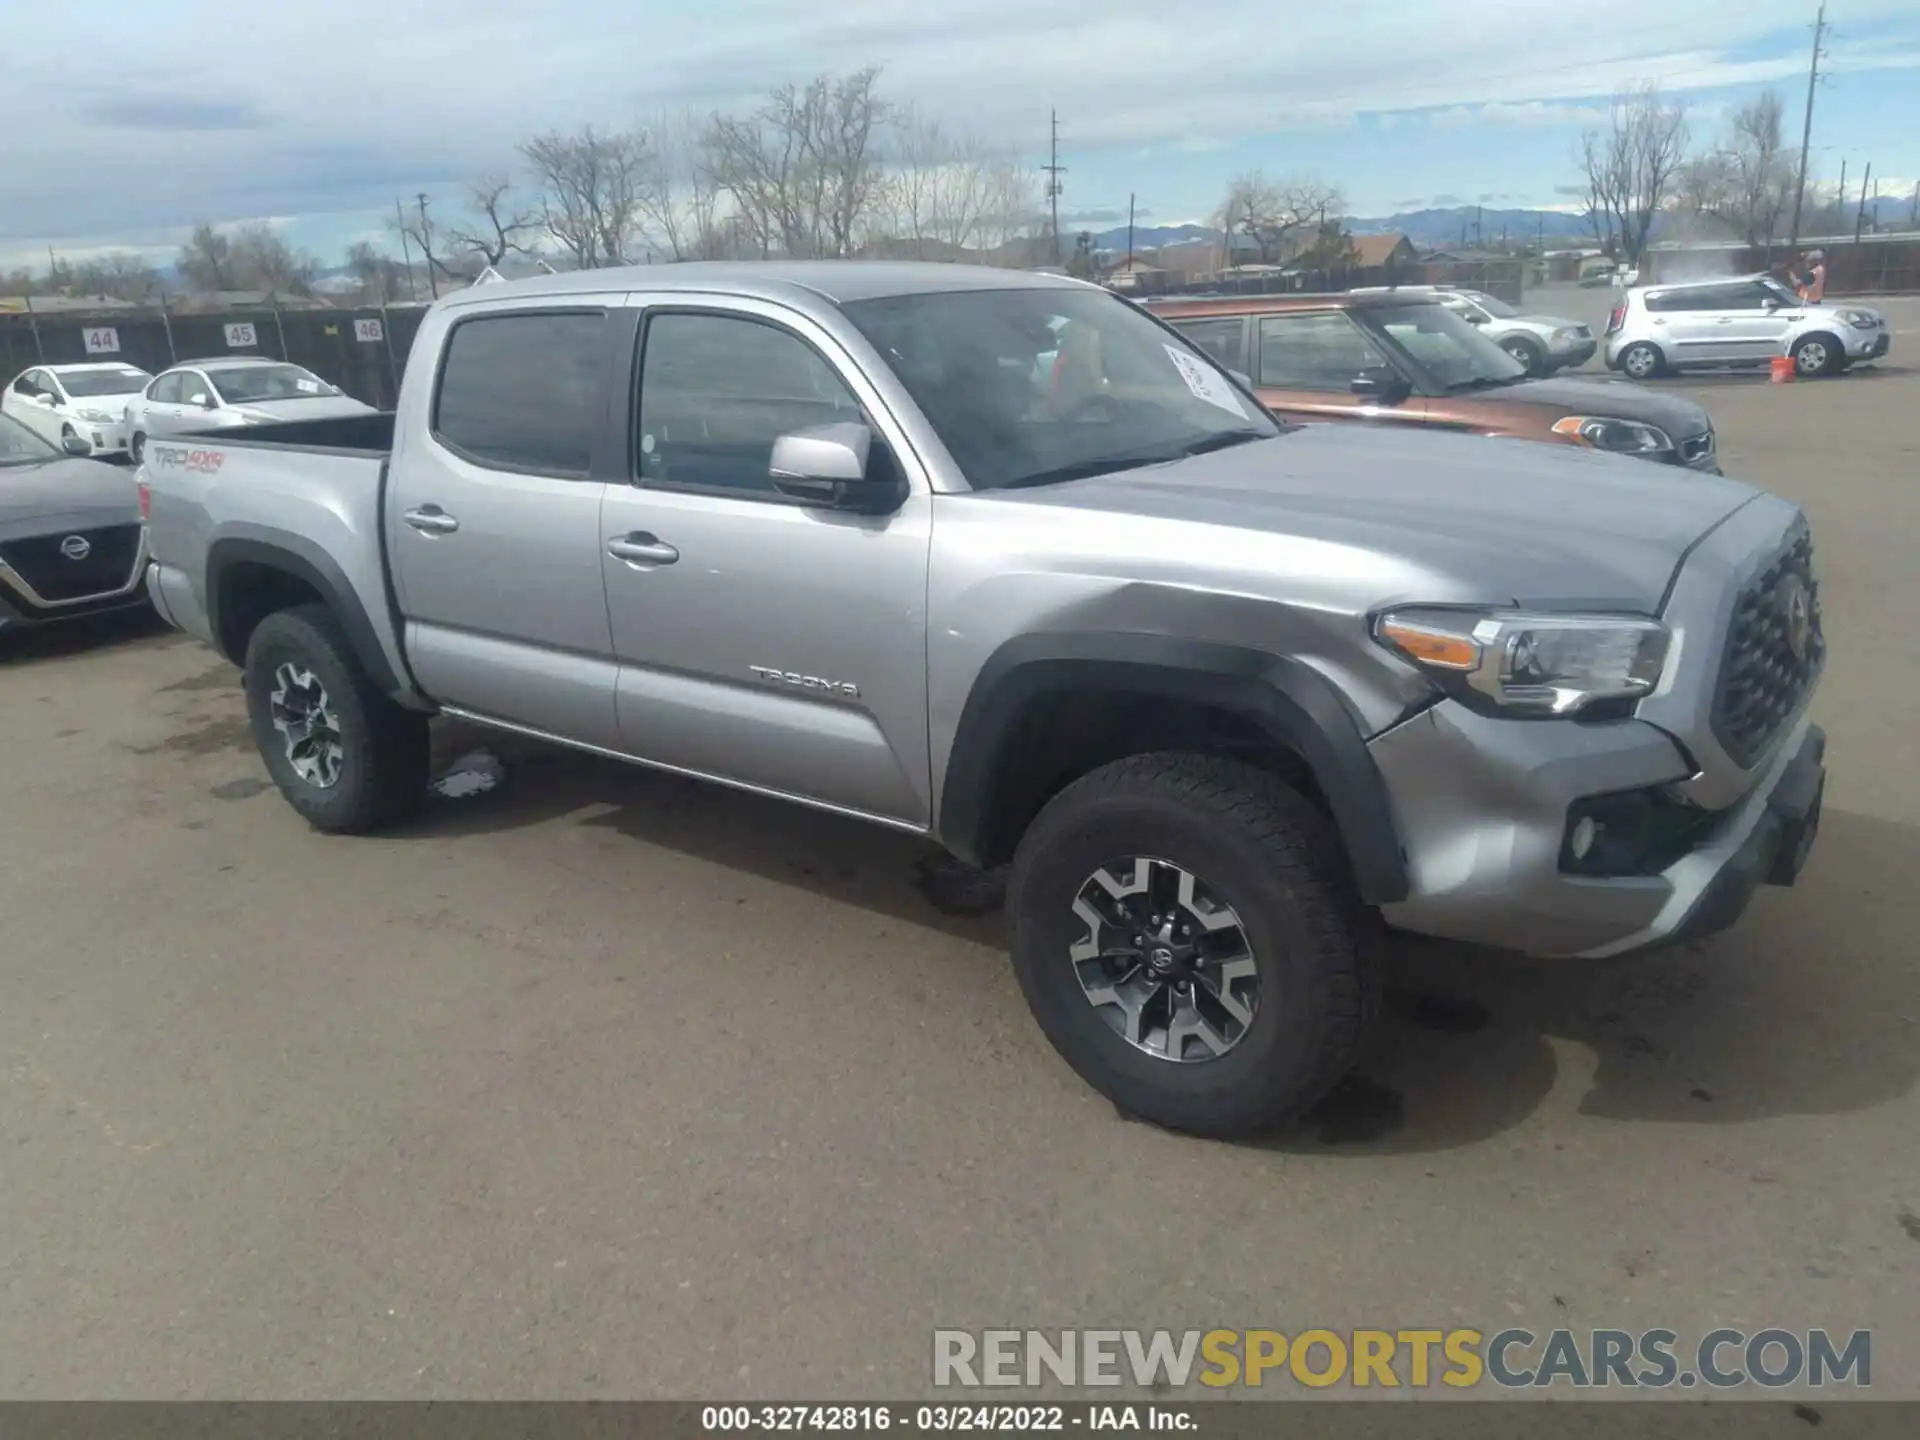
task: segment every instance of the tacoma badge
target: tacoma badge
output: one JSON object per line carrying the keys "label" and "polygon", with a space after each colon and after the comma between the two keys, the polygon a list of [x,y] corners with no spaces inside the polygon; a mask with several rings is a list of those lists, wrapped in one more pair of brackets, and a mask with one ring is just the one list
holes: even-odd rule
{"label": "tacoma badge", "polygon": [[768,667],[750,666],[750,672],[763,681],[784,684],[825,693],[842,698],[857,698],[860,692],[857,685],[794,672],[788,672]]}

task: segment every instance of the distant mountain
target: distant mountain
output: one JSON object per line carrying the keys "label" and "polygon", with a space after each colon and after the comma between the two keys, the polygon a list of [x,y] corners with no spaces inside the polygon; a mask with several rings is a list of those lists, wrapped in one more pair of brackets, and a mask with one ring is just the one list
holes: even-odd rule
{"label": "distant mountain", "polygon": [[[1383,217],[1350,217],[1346,223],[1354,234],[1405,233],[1418,248],[1460,247],[1464,230],[1466,245],[1498,245],[1503,232],[1510,242],[1518,243],[1544,236],[1547,240],[1576,241],[1591,235],[1584,217],[1557,211],[1521,209],[1483,209],[1467,206],[1406,212]],[[1195,240],[1218,242],[1221,232],[1211,227],[1191,224],[1159,227],[1136,226],[1133,239],[1135,251]],[[1128,241],[1125,226],[1093,233],[1094,247],[1099,251],[1124,252]]]}

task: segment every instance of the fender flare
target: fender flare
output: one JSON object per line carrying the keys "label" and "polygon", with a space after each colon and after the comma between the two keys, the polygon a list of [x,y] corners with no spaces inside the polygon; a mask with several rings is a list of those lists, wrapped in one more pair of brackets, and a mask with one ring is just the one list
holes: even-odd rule
{"label": "fender flare", "polygon": [[1295,659],[1217,643],[1140,634],[1088,633],[1022,636],[1006,643],[981,668],[959,720],[941,788],[937,830],[943,845],[973,865],[1001,858],[987,853],[994,848],[993,783],[1015,725],[1027,705],[1043,694],[1088,690],[1162,696],[1218,708],[1248,722],[1302,759],[1324,796],[1349,857],[1362,899],[1376,906],[1407,898],[1410,882],[1387,791],[1357,718],[1335,686],[1313,668]]}
{"label": "fender flare", "polygon": [[322,548],[301,536],[278,534],[266,538],[229,534],[213,541],[207,555],[205,606],[210,629],[222,653],[235,664],[244,664],[245,655],[232,653],[220,605],[226,575],[236,564],[253,563],[283,571],[310,586],[338,618],[360,664],[379,689],[401,703],[412,705],[411,687],[396,676],[363,604],[341,568]]}

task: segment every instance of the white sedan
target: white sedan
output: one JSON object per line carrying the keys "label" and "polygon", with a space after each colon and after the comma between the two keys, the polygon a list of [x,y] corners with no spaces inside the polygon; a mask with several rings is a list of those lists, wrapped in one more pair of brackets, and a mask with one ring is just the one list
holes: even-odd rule
{"label": "white sedan", "polygon": [[124,421],[128,404],[154,378],[142,369],[118,362],[40,366],[23,372],[0,396],[0,415],[5,413],[58,448],[69,435],[86,440],[96,457],[127,453],[129,432]]}
{"label": "white sedan", "polygon": [[184,362],[158,375],[126,407],[132,458],[139,462],[147,439],[252,425],[378,413],[297,364],[251,357]]}

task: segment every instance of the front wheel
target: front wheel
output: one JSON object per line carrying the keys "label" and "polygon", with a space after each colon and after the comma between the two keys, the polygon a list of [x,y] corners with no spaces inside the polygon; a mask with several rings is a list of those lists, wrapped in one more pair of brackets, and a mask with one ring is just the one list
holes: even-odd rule
{"label": "front wheel", "polygon": [[1817,334],[1803,337],[1793,347],[1790,353],[1798,376],[1805,378],[1821,377],[1837,374],[1845,366],[1845,348],[1829,336]]}
{"label": "front wheel", "polygon": [[138,465],[143,461],[145,438],[144,433],[136,432],[131,436],[129,443],[129,457],[132,463]]}
{"label": "front wheel", "polygon": [[1539,376],[1545,373],[1545,356],[1538,346],[1523,338],[1511,337],[1501,343],[1501,347],[1509,356],[1522,365],[1529,376]]}
{"label": "front wheel", "polygon": [[1151,754],[1116,762],[1081,778],[1050,801],[1023,836],[1014,860],[1008,898],[1015,975],[1043,1031],[1072,1069],[1125,1112],[1180,1130],[1224,1139],[1258,1134],[1291,1120],[1323,1098],[1357,1061],[1378,1009],[1373,963],[1358,941],[1362,920],[1332,827],[1303,796],[1266,771],[1201,755]]}
{"label": "front wheel", "polygon": [[399,707],[374,685],[356,659],[338,619],[323,605],[305,605],[271,614],[254,630],[247,648],[244,679],[251,729],[268,771],[290,805],[319,831],[361,834],[402,818],[423,802],[431,768],[426,717]]}

